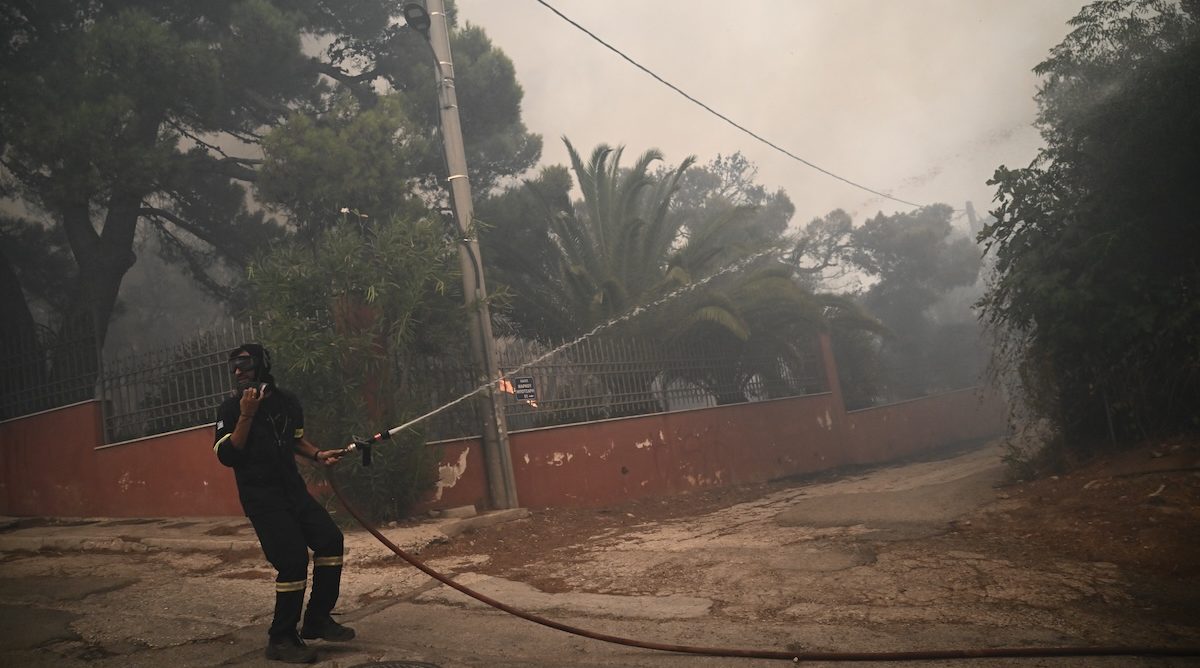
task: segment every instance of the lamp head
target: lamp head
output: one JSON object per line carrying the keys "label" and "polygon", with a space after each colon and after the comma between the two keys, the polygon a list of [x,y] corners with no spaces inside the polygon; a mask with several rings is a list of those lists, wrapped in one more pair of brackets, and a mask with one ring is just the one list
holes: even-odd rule
{"label": "lamp head", "polygon": [[422,34],[427,36],[431,23],[431,19],[429,14],[423,4],[415,2],[408,2],[403,5],[402,12],[405,20],[408,26]]}

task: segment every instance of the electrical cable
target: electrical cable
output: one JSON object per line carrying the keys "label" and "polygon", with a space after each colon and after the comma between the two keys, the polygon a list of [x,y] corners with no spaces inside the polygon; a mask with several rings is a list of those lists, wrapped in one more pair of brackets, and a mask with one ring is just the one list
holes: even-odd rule
{"label": "electrical cable", "polygon": [[826,175],[874,195],[916,208],[922,208],[927,205],[911,202],[861,184],[819,166],[793,153],[740,124],[674,85],[610,44],[588,29],[567,16],[544,0],[534,0],[541,5],[648,75],[706,111],[746,134],[792,159]]}
{"label": "electrical cable", "polygon": [[[1115,656],[1184,657],[1200,656],[1200,648],[1140,647],[1062,647],[1042,648],[1030,647],[888,652],[800,652],[693,646],[644,641],[592,631],[552,620],[511,606],[475,591],[435,570],[397,546],[361,515],[343,496],[332,471],[326,468],[326,476],[335,495],[350,515],[382,544],[406,562],[439,582],[492,607],[525,620],[575,635],[614,644],[653,650],[717,657],[770,659],[793,661],[881,662],[900,661],[993,658]],[[619,317],[597,326],[580,336],[446,404],[401,425],[378,433],[368,442],[355,442],[336,452],[343,455],[359,449],[369,452],[369,443],[384,440],[467,399],[536,363],[595,334],[601,329],[634,317],[685,292],[707,283],[718,276],[740,268],[776,250],[756,253],[731,264],[705,278],[681,287],[648,304],[634,308]],[[481,268],[474,253],[469,253],[471,262],[475,265],[477,287]],[[456,224],[455,228],[463,237],[460,241],[470,250],[465,230]]]}
{"label": "electrical cable", "polygon": [[469,588],[434,569],[396,545],[345,500],[331,470],[326,468],[326,476],[335,495],[350,515],[382,544],[406,562],[437,581],[487,605],[520,618],[557,630],[598,641],[650,650],[718,657],[784,660],[796,663],[803,661],[859,662],[872,661],[880,662],[930,660],[1002,658],[1127,656],[1156,657],[1200,657],[1200,647],[1163,647],[1141,646],[1119,647],[1014,647],[886,652],[789,651],[693,646],[646,641],[593,631],[556,621],[509,605]]}

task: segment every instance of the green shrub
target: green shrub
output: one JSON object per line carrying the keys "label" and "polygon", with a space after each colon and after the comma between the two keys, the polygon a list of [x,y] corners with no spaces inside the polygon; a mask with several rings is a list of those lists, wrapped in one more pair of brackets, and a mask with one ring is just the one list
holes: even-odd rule
{"label": "green shrub", "polygon": [[[370,435],[427,411],[423,380],[412,373],[414,358],[436,354],[456,344],[464,329],[461,300],[446,287],[454,284],[454,250],[437,221],[426,219],[396,219],[378,222],[352,215],[310,243],[295,241],[278,247],[251,266],[252,316],[262,321],[264,343],[272,350],[281,387],[297,393],[305,407],[307,434],[322,449],[346,446],[353,434]],[[418,426],[376,446],[373,467],[363,467],[357,456],[344,459],[336,468],[340,486],[363,513],[377,523],[404,518],[436,479],[437,453],[424,446],[424,431]],[[314,468],[306,475],[323,476]]]}

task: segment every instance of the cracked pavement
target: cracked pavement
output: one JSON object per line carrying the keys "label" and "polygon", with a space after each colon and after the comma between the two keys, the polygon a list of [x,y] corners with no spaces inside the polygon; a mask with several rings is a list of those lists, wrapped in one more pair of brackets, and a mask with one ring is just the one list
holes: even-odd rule
{"label": "cracked pavement", "polygon": [[[508,604],[594,631],[666,643],[776,650],[880,651],[1038,645],[1200,644],[1200,624],[1112,563],[1047,557],[989,543],[958,529],[990,510],[1001,473],[999,449],[993,445],[943,460],[880,469],[821,483],[798,483],[753,500],[688,517],[646,522],[631,518],[564,547],[541,551],[521,543],[531,520],[519,519],[458,537],[432,550],[429,565]],[[236,521],[228,531],[213,531],[214,549],[195,549],[203,543],[165,542],[143,549],[97,544],[73,550],[51,541],[38,550],[6,550],[0,557],[0,623],[14,631],[0,636],[0,664],[18,666],[268,666],[262,655],[274,575],[260,555],[240,544]],[[339,611],[360,637],[343,645],[318,644],[322,666],[354,666],[382,661],[423,661],[440,666],[765,666],[779,661],[701,657],[640,650],[572,636],[486,608],[382,552],[359,533],[348,534],[350,549]],[[1189,666],[1200,660],[1116,658],[971,660],[970,666]],[[495,553],[473,547],[486,533],[490,546],[518,552],[520,567],[497,567]],[[412,547],[420,548],[429,529],[412,528]],[[174,527],[200,541],[199,526]]]}

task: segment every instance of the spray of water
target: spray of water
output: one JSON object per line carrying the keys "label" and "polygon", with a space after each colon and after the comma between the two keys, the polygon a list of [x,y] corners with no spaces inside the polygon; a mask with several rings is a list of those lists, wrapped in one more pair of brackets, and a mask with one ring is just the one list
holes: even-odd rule
{"label": "spray of water", "polygon": [[682,295],[706,284],[723,275],[739,271],[761,258],[780,253],[778,249],[769,249],[752,254],[734,262],[701,279],[678,288],[649,303],[634,308],[621,315],[599,324],[577,337],[564,343],[504,374],[479,386],[473,390],[404,423],[388,430],[389,436],[393,436],[449,409],[483,392],[488,391],[502,382],[539,363],[563,351],[571,348],[602,331],[637,317]]}

